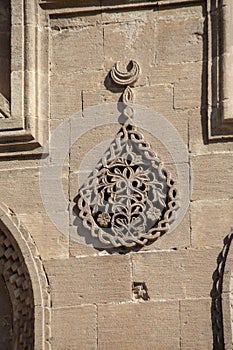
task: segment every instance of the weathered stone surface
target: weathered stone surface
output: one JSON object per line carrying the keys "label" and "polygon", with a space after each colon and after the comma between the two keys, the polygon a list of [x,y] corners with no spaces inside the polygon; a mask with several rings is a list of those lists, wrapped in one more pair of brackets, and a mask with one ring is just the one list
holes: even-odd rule
{"label": "weathered stone surface", "polygon": [[96,89],[95,91],[91,90],[90,91],[86,90],[85,89],[82,93],[83,102],[84,114],[85,117],[85,109],[89,107],[95,106],[99,106],[103,104],[110,103],[118,103],[122,92],[121,89],[115,87],[116,91],[114,93],[108,90]]}
{"label": "weathered stone surface", "polygon": [[201,67],[199,66],[196,71],[194,76],[193,74],[190,79],[190,76],[185,79],[183,79],[178,82],[174,84],[174,108],[183,110],[186,109],[199,108],[202,104],[202,87],[201,83],[202,73]]}
{"label": "weathered stone surface", "polygon": [[[37,213],[18,214],[18,216],[23,223],[27,230],[31,233],[36,244],[39,250],[41,256],[43,260],[48,260],[52,258],[68,258],[69,254],[69,237],[60,232],[50,220],[46,213],[37,212]],[[55,214],[59,216],[59,213]]]}
{"label": "weathered stone surface", "polygon": [[213,285],[212,276],[217,266],[217,258],[219,253],[219,249],[203,249],[205,248],[196,250],[192,249],[150,252],[135,254],[132,255],[133,267],[133,281],[144,281],[146,284],[148,289],[148,293],[151,299],[178,299],[198,297],[208,297]]}
{"label": "weathered stone surface", "polygon": [[192,174],[192,182],[193,192],[192,196],[193,200],[204,199],[210,200],[219,199],[228,199],[232,198],[233,194],[233,153],[224,153],[204,155],[200,156],[193,156],[191,160]]}
{"label": "weathered stone surface", "polygon": [[[104,153],[109,146],[111,142],[120,128],[120,125],[115,123],[115,125],[111,124],[104,125],[91,128],[87,133],[82,134],[80,138],[75,142],[70,151],[70,169],[72,173],[81,172],[79,173],[87,172],[87,173],[93,170],[95,166],[102,157]],[[73,183],[73,179],[71,177],[71,197],[77,195],[78,183]],[[88,123],[84,116],[83,125]],[[90,123],[90,117],[89,120]]]}
{"label": "weathered stone surface", "polygon": [[91,349],[93,350],[97,349],[97,319],[96,306],[92,305],[83,306],[68,308],[60,308],[52,310],[52,339],[51,344],[54,349],[62,350],[66,349],[75,350],[80,349],[87,350]]}
{"label": "weathered stone surface", "polygon": [[[154,20],[150,12],[142,11],[139,17],[137,14],[127,13],[118,14],[117,18],[117,22],[113,22],[113,14],[105,14],[104,19],[105,23],[104,28],[104,45],[105,65],[108,71],[110,70],[116,61],[121,61],[122,66],[127,65],[130,59],[136,60],[142,67],[140,79],[140,85],[145,85],[147,81],[147,77],[149,72],[149,68],[155,64],[155,42],[154,38],[155,34],[155,29]],[[147,66],[141,64],[147,59]]]}
{"label": "weathered stone surface", "polygon": [[[60,21],[58,25],[54,25],[52,31],[52,72],[55,73],[62,72],[71,73],[85,71],[95,71],[103,68],[103,31],[100,25],[92,25],[68,27],[64,23],[64,29],[60,27]],[[69,54],[64,53],[63,47],[69,47]]]}
{"label": "weathered stone surface", "polygon": [[[184,81],[188,82],[188,86],[193,89],[197,89],[198,91],[202,88],[199,80],[203,67],[203,61],[196,61],[198,62],[174,63],[176,62],[166,63],[161,63],[152,68],[148,78],[150,87],[151,86],[159,84],[165,85],[163,84],[172,84],[177,85],[180,81]],[[195,83],[194,85],[193,87],[193,83]]]}
{"label": "weathered stone surface", "polygon": [[155,111],[160,113],[163,115],[170,114],[173,110],[173,86],[171,85],[166,85],[162,84],[164,85],[155,85],[151,87],[147,87],[137,88],[135,90],[135,98],[138,104],[139,104],[146,107],[152,107]]}
{"label": "weathered stone surface", "polygon": [[39,190],[39,173],[38,168],[26,168],[22,169],[13,169],[6,171],[1,171],[0,176],[0,186],[1,198],[4,198],[4,202],[10,205],[12,210],[19,214],[22,213],[34,212],[43,210],[43,204],[42,206]]}
{"label": "weathered stone surface", "polygon": [[151,349],[176,350],[180,349],[180,336],[179,313],[179,306],[178,302],[165,301],[163,302],[152,302],[148,301],[148,302],[113,305],[106,305],[98,306],[98,318],[99,322],[98,339],[99,349],[135,349],[139,350],[140,349],[150,350]]}
{"label": "weathered stone surface", "polygon": [[212,323],[210,309],[211,311],[211,299],[197,299],[195,300],[185,300],[180,302],[181,320],[181,349],[188,350],[204,350],[212,348],[213,344]]}
{"label": "weathered stone surface", "polygon": [[[31,274],[35,304],[35,349],[106,349],[205,350],[213,348],[213,310],[210,298],[214,296],[218,266],[224,237],[228,236],[233,225],[233,144],[230,139],[209,141],[210,132],[216,129],[208,119],[207,111],[213,118],[212,107],[222,99],[227,99],[219,116],[221,120],[227,119],[226,130],[231,129],[231,69],[227,69],[231,54],[228,47],[231,40],[229,1],[223,1],[224,8],[220,18],[207,17],[206,5],[198,0],[123,1],[66,0],[62,1],[41,0],[37,2],[11,0],[11,21],[2,9],[6,4],[0,5],[0,61],[2,68],[0,76],[0,90],[10,101],[9,110],[13,116],[0,119],[0,156],[4,157],[0,164],[0,200],[13,210],[8,213],[13,220],[5,231],[23,239],[18,243]],[[132,88],[135,103],[160,114],[160,126],[151,119],[140,126],[140,131],[179,186],[185,178],[178,178],[177,165],[179,158],[173,159],[174,152],[178,153],[181,140],[188,156],[180,162],[190,176],[192,184],[192,201],[180,225],[172,232],[164,235],[152,244],[131,253],[111,254],[94,248],[90,241],[80,241],[78,236],[77,213],[72,213],[75,199],[80,187],[118,132],[121,119],[105,112],[98,118],[92,106],[102,107],[118,101],[126,85],[111,82],[109,71],[117,61],[124,72],[129,60],[136,60],[140,67],[140,77]],[[53,205],[60,202],[55,180],[57,168],[52,173],[52,181],[47,177],[43,180],[51,186],[46,196],[52,200],[47,214],[40,195],[39,176],[41,168],[39,156],[31,156],[48,138],[47,123],[51,137],[60,122],[67,122],[75,113],[76,117],[67,123],[51,148],[48,160],[53,165],[62,160],[62,179],[67,208],[61,211],[55,210]],[[227,350],[231,348],[230,280],[223,293],[225,319],[224,330],[227,334]],[[9,243],[6,239],[0,246],[0,251],[4,251],[9,269],[15,269],[14,249],[8,249]],[[143,284],[147,290],[149,300],[136,299],[132,289],[135,283]],[[49,218],[49,212],[66,227],[66,234],[62,233]],[[171,137],[163,137],[167,128],[179,133],[174,143]],[[18,279],[21,265],[17,262],[18,276],[11,275],[11,281],[22,286],[22,280]],[[62,152],[53,153],[61,145],[68,150],[63,163]],[[231,275],[231,263],[229,259],[224,278]],[[7,33],[11,22],[11,56]],[[213,14],[213,2],[208,1],[208,16]],[[4,227],[4,214],[0,213],[0,228]],[[217,49],[227,55],[219,61]],[[11,131],[6,128],[17,119],[19,123],[13,125]],[[225,40],[221,33],[222,23],[226,34]],[[18,232],[21,223],[25,226]],[[11,66],[11,80],[8,74]]]}
{"label": "weathered stone surface", "polygon": [[[174,87],[172,84],[164,85],[158,85],[160,84],[149,87],[144,87],[135,89],[135,98],[138,104],[146,107],[159,114],[169,122],[171,123],[171,128],[175,127],[186,144],[188,141],[188,123],[190,111],[184,110],[186,111],[176,110],[174,104]],[[154,138],[154,142],[156,142],[156,138]],[[168,161],[165,158],[164,161]],[[159,151],[156,152],[159,154]],[[166,142],[167,140],[163,140]]]}
{"label": "weathered stone surface", "polygon": [[[107,72],[102,70],[98,70],[93,72],[88,70],[86,71],[78,72],[74,70],[74,72],[66,72],[65,74],[62,72],[56,72],[52,75],[51,80],[51,110],[52,120],[57,119],[63,119],[68,118],[72,116],[76,113],[82,112],[82,109],[90,106],[91,105],[96,105],[101,103],[100,97],[103,93],[108,96],[113,96],[107,91],[103,91],[104,81],[106,77]],[[102,91],[98,95],[92,91]],[[65,88],[61,90],[61,81]],[[87,104],[89,100],[91,103]],[[96,99],[92,96],[95,95]],[[102,102],[105,102],[105,98]],[[114,102],[118,102],[115,99]],[[88,93],[86,92],[88,89]]]}
{"label": "weathered stone surface", "polygon": [[229,235],[231,228],[233,225],[232,215],[233,209],[233,200],[217,200],[207,201],[203,200],[201,201],[196,201],[191,204],[191,223],[192,229],[191,240],[193,247],[218,247],[222,248],[224,244],[223,241],[225,237]]}
{"label": "weathered stone surface", "polygon": [[130,266],[129,257],[127,256],[116,256],[98,256],[74,258],[58,260],[52,260],[45,262],[45,267],[51,286],[53,303],[54,307],[65,306],[73,306],[83,304],[114,302],[121,302],[130,300],[131,296]]}
{"label": "weathered stone surface", "polygon": [[203,42],[202,38],[203,34],[203,20],[201,12],[202,10],[200,6],[190,10],[188,8],[184,10],[177,16],[177,12],[172,9],[170,10],[159,13],[156,25],[156,64],[172,63],[181,63],[198,61],[202,61],[202,48]]}
{"label": "weathered stone surface", "polygon": [[[81,91],[77,87],[78,83],[77,78],[72,75],[66,75],[63,84],[65,85],[65,89],[61,89],[60,83],[62,78],[60,74],[52,76],[51,82],[51,112],[53,119],[63,120],[72,116],[76,113],[80,113],[82,109],[82,100]],[[69,102],[72,100],[72,103]]]}

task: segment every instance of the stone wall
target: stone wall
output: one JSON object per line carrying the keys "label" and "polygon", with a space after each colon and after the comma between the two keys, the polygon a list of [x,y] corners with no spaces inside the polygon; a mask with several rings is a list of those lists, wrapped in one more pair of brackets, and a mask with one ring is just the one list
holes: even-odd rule
{"label": "stone wall", "polygon": [[[22,6],[21,1],[15,1],[12,12],[12,52],[16,50],[24,53],[22,57],[12,54],[11,63],[11,113],[6,124],[1,120],[0,150],[2,158],[0,164],[0,200],[11,209],[34,241],[46,275],[51,299],[49,325],[50,333],[46,333],[44,349],[122,349],[191,350],[224,349],[224,331],[228,332],[227,340],[231,338],[231,324],[227,320],[223,329],[220,280],[225,269],[220,270],[220,259],[225,237],[229,239],[233,222],[233,166],[232,119],[226,115],[223,119],[220,99],[224,81],[228,82],[220,56],[228,53],[227,48],[221,49],[225,19],[215,2],[190,0],[132,1],[56,1],[43,0]],[[140,65],[140,75],[133,87],[134,102],[165,120],[164,131],[160,139],[156,137],[156,122],[135,117],[140,124],[139,128],[155,153],[171,173],[175,181],[182,209],[182,197],[189,198],[189,204],[178,225],[157,239],[137,249],[122,251],[101,246],[97,249],[77,218],[74,200],[79,192],[81,182],[88,177],[96,162],[101,158],[107,142],[113,140],[119,129],[118,114],[108,115],[107,106],[118,103],[124,88],[113,84],[109,72],[118,60],[122,70],[132,59]],[[177,132],[179,141],[164,139],[168,125]],[[179,154],[181,142],[188,157],[179,164],[173,153]],[[16,28],[24,28],[20,38],[24,45],[20,50],[15,39]],[[49,150],[42,151],[49,135],[53,138]],[[178,192],[186,179],[182,174],[189,174],[184,192]],[[63,188],[64,197],[62,199],[59,186]],[[225,348],[232,349],[231,340]],[[23,72],[22,79],[14,80]],[[180,174],[177,169],[180,165],[183,170]],[[25,16],[17,16],[23,11]]]}

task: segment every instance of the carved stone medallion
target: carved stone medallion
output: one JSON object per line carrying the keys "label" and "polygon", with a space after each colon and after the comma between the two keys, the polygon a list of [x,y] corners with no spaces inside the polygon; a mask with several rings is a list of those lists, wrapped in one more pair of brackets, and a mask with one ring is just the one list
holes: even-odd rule
{"label": "carved stone medallion", "polygon": [[105,248],[112,247],[123,247],[130,248],[147,244],[168,231],[170,222],[174,219],[175,210],[177,206],[177,191],[173,181],[160,160],[152,150],[142,134],[133,123],[132,119],[134,114],[133,102],[133,92],[130,86],[139,78],[139,66],[135,61],[131,61],[127,72],[121,72],[117,63],[111,71],[111,77],[116,84],[126,87],[123,94],[124,115],[125,121],[108,149],[84,185],[80,189],[77,201],[79,216],[83,221],[84,226],[89,229],[93,238],[97,238]]}

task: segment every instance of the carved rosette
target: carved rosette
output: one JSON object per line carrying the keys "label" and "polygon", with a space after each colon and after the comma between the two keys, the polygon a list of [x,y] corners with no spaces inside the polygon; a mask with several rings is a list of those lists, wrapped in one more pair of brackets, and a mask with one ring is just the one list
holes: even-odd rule
{"label": "carved rosette", "polygon": [[111,76],[114,82],[125,87],[123,97],[124,109],[123,113],[126,120],[108,149],[86,182],[79,191],[77,202],[79,210],[79,216],[83,221],[84,227],[88,228],[93,238],[98,239],[105,248],[116,247],[124,247],[129,248],[145,245],[155,240],[169,230],[170,224],[175,219],[175,211],[178,207],[177,192],[174,182],[158,157],[151,149],[149,144],[145,141],[144,137],[131,120],[134,114],[132,85],[137,81],[140,72],[138,64],[134,61],[130,61],[127,72],[121,72],[117,63],[111,71]]}

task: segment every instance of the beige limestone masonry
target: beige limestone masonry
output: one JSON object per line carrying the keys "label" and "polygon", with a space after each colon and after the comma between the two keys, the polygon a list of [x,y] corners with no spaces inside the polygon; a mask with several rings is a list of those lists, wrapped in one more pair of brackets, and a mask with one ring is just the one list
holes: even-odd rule
{"label": "beige limestone masonry", "polygon": [[[0,240],[0,272],[10,270],[9,279],[0,284],[0,301],[7,285],[12,303],[25,311],[20,292],[26,285],[19,266],[13,262],[22,256],[22,266],[30,278],[33,295],[29,300],[33,306],[34,350],[136,350],[233,350],[232,306],[233,284],[232,280],[233,168],[232,77],[232,30],[233,2],[229,0],[218,1],[202,0],[160,0],[156,1],[124,0],[87,0],[11,0],[11,12],[0,3],[0,62],[5,62],[0,69],[0,203],[0,231],[4,239]],[[160,127],[175,129],[181,141],[172,143],[172,150],[167,149],[170,139],[160,140],[155,135],[155,117],[149,125],[140,126],[140,131],[172,175],[179,189],[181,180],[177,170],[179,163],[173,156],[182,141],[188,157],[180,161],[190,180],[186,195],[191,195],[186,211],[178,226],[149,245],[130,251],[95,249],[89,236],[81,239],[82,229],[76,222],[74,197],[79,193],[81,178],[85,180],[102,154],[99,149],[105,150],[105,142],[113,140],[120,127],[118,120],[103,112],[101,121],[103,125],[99,125],[95,107],[118,102],[124,90],[124,86],[118,86],[110,79],[109,72],[118,60],[123,71],[130,60],[135,60],[140,67],[140,75],[132,88],[135,103],[160,114],[167,122]],[[53,199],[48,210],[41,196],[40,180],[45,165],[53,168],[53,174],[60,173],[65,205],[65,214],[55,208],[61,199],[55,176],[50,179],[47,199]],[[55,133],[60,124],[65,128],[44,157],[48,163],[43,163],[40,158],[45,144]],[[63,233],[53,219],[62,217],[67,231]],[[134,285],[139,285],[142,295],[135,293]],[[68,152],[56,152],[61,144]],[[0,316],[0,334],[4,326]],[[6,38],[9,31],[11,49]],[[80,130],[79,138],[74,139]]]}

